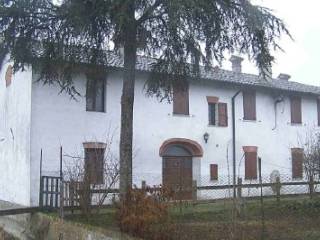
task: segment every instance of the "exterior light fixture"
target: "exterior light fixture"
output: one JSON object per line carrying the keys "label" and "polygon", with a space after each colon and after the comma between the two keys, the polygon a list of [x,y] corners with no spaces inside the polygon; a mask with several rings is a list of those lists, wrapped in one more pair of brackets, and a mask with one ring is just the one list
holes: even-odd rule
{"label": "exterior light fixture", "polygon": [[209,138],[209,134],[206,132],[203,136],[203,138],[205,142],[206,143],[207,143]]}

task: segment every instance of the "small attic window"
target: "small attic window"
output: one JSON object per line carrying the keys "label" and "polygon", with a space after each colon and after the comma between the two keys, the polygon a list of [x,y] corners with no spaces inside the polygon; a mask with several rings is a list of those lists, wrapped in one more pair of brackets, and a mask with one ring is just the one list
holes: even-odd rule
{"label": "small attic window", "polygon": [[6,86],[7,87],[9,87],[10,86],[12,81],[13,69],[11,65],[10,64],[7,68],[5,76]]}

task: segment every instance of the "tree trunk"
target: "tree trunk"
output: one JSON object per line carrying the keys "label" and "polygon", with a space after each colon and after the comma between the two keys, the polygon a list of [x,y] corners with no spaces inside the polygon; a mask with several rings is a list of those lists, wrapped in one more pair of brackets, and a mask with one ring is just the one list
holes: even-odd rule
{"label": "tree trunk", "polygon": [[134,13],[134,1],[128,1],[127,7],[126,20],[123,26],[124,34],[124,61],[123,84],[122,94],[121,101],[121,123],[120,146],[120,194],[122,195],[126,194],[128,190],[132,187],[132,151],[133,129],[133,115],[134,95],[135,75],[136,53],[136,23]]}

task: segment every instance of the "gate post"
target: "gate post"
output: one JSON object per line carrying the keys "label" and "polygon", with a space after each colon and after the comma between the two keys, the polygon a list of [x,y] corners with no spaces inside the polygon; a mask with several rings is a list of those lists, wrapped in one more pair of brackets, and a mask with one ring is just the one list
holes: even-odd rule
{"label": "gate post", "polygon": [[312,199],[313,198],[314,188],[314,180],[312,175],[311,174],[309,184],[309,188],[310,198]]}
{"label": "gate post", "polygon": [[197,200],[197,182],[198,181],[194,180],[192,182],[192,200],[195,201]]}
{"label": "gate post", "polygon": [[43,156],[43,152],[41,147],[40,156],[40,164],[39,181],[40,179],[39,188],[39,206],[42,207],[43,207],[43,193],[42,195],[43,187],[42,172],[42,166]]}
{"label": "gate post", "polygon": [[237,196],[240,200],[242,197],[242,178],[239,177],[238,180],[237,192]]}
{"label": "gate post", "polygon": [[42,207],[43,207],[43,178],[44,177],[40,176],[40,182],[39,197],[39,206]]}
{"label": "gate post", "polygon": [[280,178],[278,175],[276,178],[276,186],[275,184],[276,190],[276,194],[277,202],[279,205],[280,201],[280,193],[281,185]]}
{"label": "gate post", "polygon": [[147,184],[146,186],[146,181],[144,180],[142,180],[141,185],[142,190],[146,190]]}
{"label": "gate post", "polygon": [[64,184],[62,178],[60,178],[60,201],[59,212],[59,216],[62,220],[64,216],[64,210],[63,212],[64,208]]}

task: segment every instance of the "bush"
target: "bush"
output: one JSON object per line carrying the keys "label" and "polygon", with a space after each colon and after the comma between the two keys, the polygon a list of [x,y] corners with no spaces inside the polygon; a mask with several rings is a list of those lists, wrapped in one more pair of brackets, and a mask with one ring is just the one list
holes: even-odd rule
{"label": "bush", "polygon": [[155,190],[150,188],[142,189],[134,189],[130,190],[117,206],[117,219],[121,231],[128,233],[132,236],[155,240],[164,240],[170,238],[170,219],[168,209],[168,201],[171,197],[171,193],[160,187]]}

